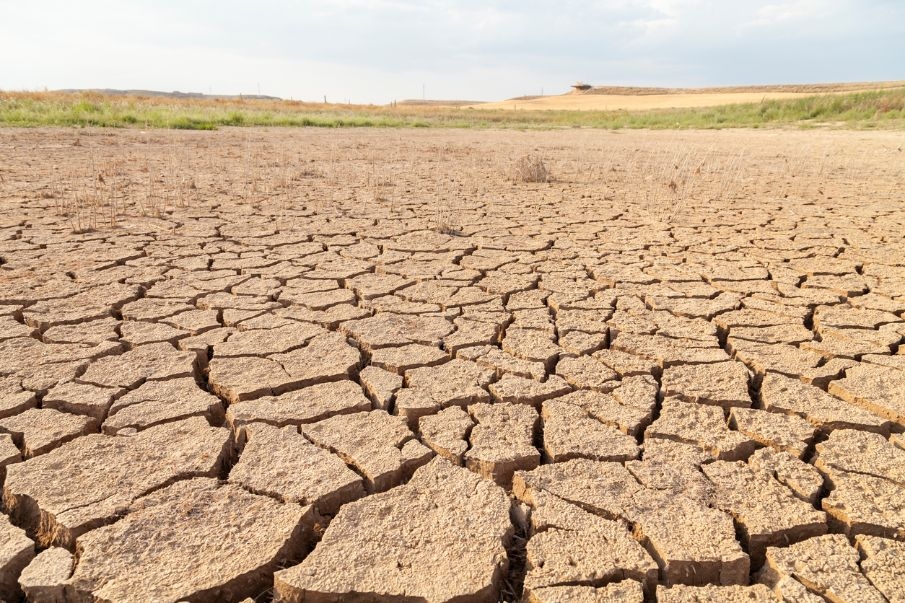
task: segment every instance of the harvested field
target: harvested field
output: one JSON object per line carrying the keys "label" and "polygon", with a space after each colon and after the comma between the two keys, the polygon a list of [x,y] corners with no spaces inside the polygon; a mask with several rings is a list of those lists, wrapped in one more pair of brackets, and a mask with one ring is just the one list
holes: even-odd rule
{"label": "harvested field", "polygon": [[888,90],[902,90],[904,81],[866,83],[722,87],[702,88],[656,88],[605,86],[558,95],[521,97],[501,101],[468,105],[473,109],[494,110],[506,109],[560,111],[645,111],[661,109],[684,109],[755,103],[761,103],[768,100],[778,101],[804,99],[818,95],[840,95],[862,92]]}
{"label": "harvested field", "polygon": [[[901,601],[905,591],[905,243],[905,141],[899,131],[552,131],[225,129],[217,132],[0,128],[0,435],[3,502],[0,598],[9,601],[267,601]],[[513,177],[526,163],[545,177]]]}

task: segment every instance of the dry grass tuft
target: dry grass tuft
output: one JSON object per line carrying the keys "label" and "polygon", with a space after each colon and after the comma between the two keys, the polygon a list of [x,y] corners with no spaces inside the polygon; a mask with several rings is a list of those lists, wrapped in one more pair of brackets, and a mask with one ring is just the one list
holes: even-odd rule
{"label": "dry grass tuft", "polygon": [[442,218],[438,218],[431,227],[437,233],[455,237],[464,236],[462,230],[447,219]]}
{"label": "dry grass tuft", "polygon": [[552,177],[543,160],[539,155],[528,154],[518,159],[515,163],[513,170],[512,179],[518,182],[528,182],[535,183],[552,181]]}

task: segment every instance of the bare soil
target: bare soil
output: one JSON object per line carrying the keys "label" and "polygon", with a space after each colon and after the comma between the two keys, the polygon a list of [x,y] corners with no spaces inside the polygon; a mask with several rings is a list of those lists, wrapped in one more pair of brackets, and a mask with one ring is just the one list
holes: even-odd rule
{"label": "bare soil", "polygon": [[[0,464],[3,480],[0,598],[6,600],[257,601],[887,601],[902,600],[905,549],[905,153],[900,133],[769,131],[673,132],[230,129],[214,132],[8,128],[0,131]],[[511,177],[524,157],[542,163],[549,178],[539,183]]]}

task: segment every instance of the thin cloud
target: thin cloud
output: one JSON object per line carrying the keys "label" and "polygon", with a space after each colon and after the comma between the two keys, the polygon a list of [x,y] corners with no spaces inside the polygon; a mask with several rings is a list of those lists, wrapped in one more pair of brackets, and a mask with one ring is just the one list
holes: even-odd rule
{"label": "thin cloud", "polygon": [[756,16],[751,25],[757,27],[769,27],[790,22],[803,21],[812,19],[825,20],[836,12],[836,7],[832,3],[809,0],[796,0],[789,2],[774,4],[769,4],[760,8],[756,12]]}
{"label": "thin cloud", "polygon": [[563,0],[555,4],[540,0],[339,0],[303,3],[190,0],[148,3],[87,0],[77,3],[50,0],[40,3],[0,0],[0,51],[7,59],[0,68],[0,89],[100,87],[174,89],[226,93],[266,93],[285,97],[380,102],[420,96],[424,85],[430,98],[499,99],[527,93],[560,93],[575,79],[604,84],[675,86],[887,79],[905,79],[905,3],[892,0],[786,0],[722,2],[711,0]]}

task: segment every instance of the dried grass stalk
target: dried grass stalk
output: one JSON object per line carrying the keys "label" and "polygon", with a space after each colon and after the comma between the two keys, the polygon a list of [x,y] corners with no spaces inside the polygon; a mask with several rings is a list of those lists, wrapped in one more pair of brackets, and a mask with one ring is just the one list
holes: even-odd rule
{"label": "dried grass stalk", "polygon": [[552,178],[542,158],[538,155],[528,154],[518,159],[515,163],[513,170],[512,179],[518,182],[530,182],[534,183],[543,182],[549,182]]}

